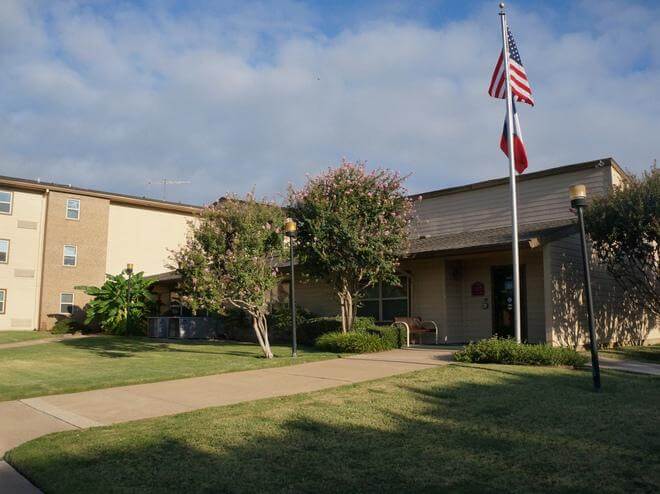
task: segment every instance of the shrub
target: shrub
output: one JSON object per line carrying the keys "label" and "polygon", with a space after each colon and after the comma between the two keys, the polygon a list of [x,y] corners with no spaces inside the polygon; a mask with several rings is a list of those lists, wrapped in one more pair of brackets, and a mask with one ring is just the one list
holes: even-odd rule
{"label": "shrub", "polygon": [[[268,322],[268,326],[271,340],[275,342],[287,342],[291,341],[292,324],[291,309],[289,304],[285,303],[277,303],[272,306],[271,313],[267,316]],[[300,333],[300,327],[316,316],[309,311],[297,305],[296,306],[296,311],[297,333]]]}
{"label": "shrub", "polygon": [[[361,331],[352,331],[345,333],[338,331],[334,331],[321,335],[316,341],[316,347],[324,351],[340,353],[368,353],[382,351],[386,349],[383,340],[377,335],[372,333]],[[340,326],[342,321],[339,321]]]}
{"label": "shrub", "polygon": [[454,360],[460,362],[483,363],[495,363],[517,365],[569,366],[581,367],[588,361],[587,357],[572,349],[541,344],[518,344],[512,339],[505,339],[491,338],[468,344],[463,350],[454,353]]}
{"label": "shrub", "polygon": [[406,339],[406,333],[405,329],[399,325],[395,326],[390,325],[388,326],[376,326],[375,324],[365,330],[372,334],[374,334],[380,337],[386,349],[391,349],[400,348],[404,346]]}
{"label": "shrub", "polygon": [[64,318],[58,320],[50,331],[53,334],[73,334],[77,332],[86,332],[86,327],[81,323],[70,318]]}
{"label": "shrub", "polygon": [[299,344],[308,345],[314,344],[318,337],[324,334],[337,331],[341,329],[341,320],[335,317],[317,317],[306,321],[298,327],[297,336]]}

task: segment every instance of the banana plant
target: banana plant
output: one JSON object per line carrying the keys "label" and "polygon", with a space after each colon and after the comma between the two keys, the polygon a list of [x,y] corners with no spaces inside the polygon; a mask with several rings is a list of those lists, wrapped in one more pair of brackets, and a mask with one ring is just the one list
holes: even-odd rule
{"label": "banana plant", "polygon": [[143,334],[146,327],[146,316],[153,312],[155,305],[152,294],[149,289],[153,282],[144,278],[143,272],[133,274],[130,278],[130,305],[129,301],[129,277],[125,270],[116,275],[107,274],[105,283],[101,287],[91,286],[79,286],[75,287],[93,298],[86,307],[86,315],[85,324],[98,323],[104,332],[115,334]]}

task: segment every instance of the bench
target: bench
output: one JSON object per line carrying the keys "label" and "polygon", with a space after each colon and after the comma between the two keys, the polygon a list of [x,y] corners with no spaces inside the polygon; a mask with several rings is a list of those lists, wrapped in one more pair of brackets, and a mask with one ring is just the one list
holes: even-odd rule
{"label": "bench", "polygon": [[411,342],[411,335],[419,334],[419,343],[422,343],[421,335],[425,333],[435,333],[435,344],[439,344],[439,333],[437,324],[433,321],[424,321],[419,317],[395,317],[393,325],[402,325],[406,330],[406,346],[409,347]]}

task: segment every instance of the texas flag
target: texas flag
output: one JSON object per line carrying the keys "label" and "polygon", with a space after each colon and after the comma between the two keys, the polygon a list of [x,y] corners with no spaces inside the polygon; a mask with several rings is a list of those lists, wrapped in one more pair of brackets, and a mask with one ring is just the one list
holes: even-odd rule
{"label": "texas flag", "polygon": [[[515,164],[515,168],[518,173],[523,173],[528,165],[528,160],[521,132],[518,116],[516,109],[515,102],[512,101],[513,109],[513,144]],[[500,147],[507,157],[509,157],[507,137],[508,133],[507,124],[507,118],[505,118],[503,132],[500,143]]]}

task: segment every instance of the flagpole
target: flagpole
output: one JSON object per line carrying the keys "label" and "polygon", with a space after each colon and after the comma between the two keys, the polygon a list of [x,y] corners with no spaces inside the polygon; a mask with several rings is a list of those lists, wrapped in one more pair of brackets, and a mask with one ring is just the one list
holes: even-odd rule
{"label": "flagpole", "polygon": [[504,3],[499,3],[503,46],[506,82],[507,126],[507,136],[509,163],[511,200],[512,208],[512,244],[513,266],[513,278],[514,298],[513,302],[514,314],[514,331],[516,342],[521,342],[520,278],[519,269],[519,245],[517,203],[516,173],[515,166],[513,127],[513,109],[512,92],[510,82],[510,74],[509,55],[506,16],[504,9]]}

